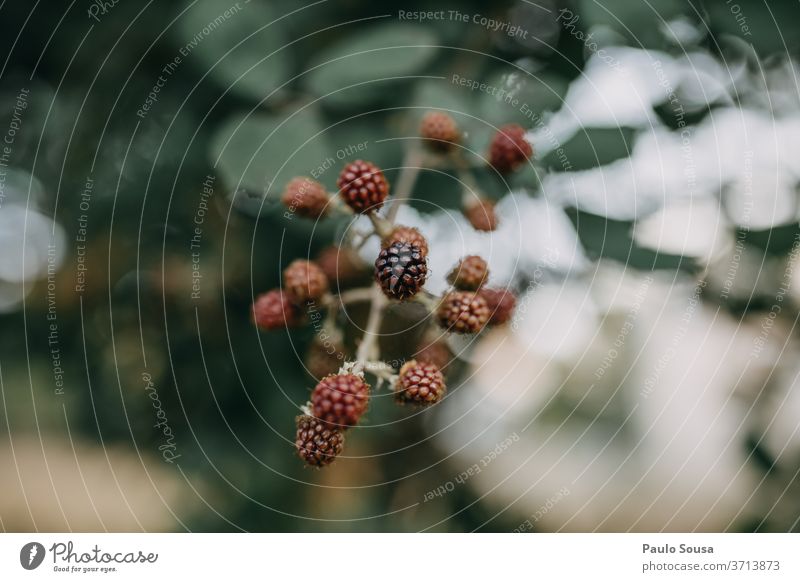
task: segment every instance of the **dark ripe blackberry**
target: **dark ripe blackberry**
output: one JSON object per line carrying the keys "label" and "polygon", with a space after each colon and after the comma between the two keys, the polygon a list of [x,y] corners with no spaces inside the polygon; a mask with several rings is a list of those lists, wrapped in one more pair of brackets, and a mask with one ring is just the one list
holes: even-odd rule
{"label": "dark ripe blackberry", "polygon": [[326,215],[329,209],[329,196],[324,186],[318,182],[307,177],[295,177],[286,184],[281,200],[290,212],[295,212],[300,216],[307,218],[320,218]]}
{"label": "dark ripe blackberry", "polygon": [[381,170],[372,163],[361,160],[357,160],[346,165],[340,174],[337,183],[342,200],[357,213],[364,213],[376,211],[382,206],[389,193],[389,184]]}
{"label": "dark ripe blackberry", "polygon": [[417,228],[402,226],[396,226],[389,236],[385,237],[382,242],[382,247],[387,247],[394,243],[399,242],[408,243],[418,247],[423,257],[427,257],[429,252],[427,240]]}
{"label": "dark ripe blackberry", "polygon": [[279,289],[274,289],[258,296],[251,307],[252,319],[253,323],[261,330],[270,330],[294,326],[300,322],[301,314],[291,302],[285,293]]}
{"label": "dark ripe blackberry", "polygon": [[464,209],[464,214],[467,219],[475,230],[486,232],[490,232],[496,230],[498,223],[498,219],[496,215],[494,202],[485,199],[480,200]]}
{"label": "dark ripe blackberry", "polygon": [[330,464],[342,451],[344,443],[344,436],[341,430],[332,427],[311,416],[303,415],[296,418],[297,429],[295,445],[297,453],[306,464],[316,467],[320,467]]}
{"label": "dark ripe blackberry", "polygon": [[283,272],[283,288],[290,301],[298,305],[302,305],[310,300],[319,300],[328,290],[328,280],[325,274],[319,266],[309,261],[299,259],[292,262]]}
{"label": "dark ripe blackberry", "polygon": [[519,124],[509,124],[499,128],[492,140],[489,151],[489,164],[501,173],[508,173],[518,168],[534,154],[531,144],[525,138],[525,130]]}
{"label": "dark ripe blackberry", "polygon": [[465,290],[477,290],[485,283],[488,278],[489,272],[487,262],[479,256],[475,255],[470,255],[463,258],[453,269],[448,275],[447,281],[458,289]]}
{"label": "dark ripe blackberry", "polygon": [[428,269],[425,257],[417,246],[408,243],[396,242],[381,250],[380,254],[375,263],[375,279],[380,285],[385,295],[392,299],[403,300],[412,297],[419,291],[426,281]]}
{"label": "dark ripe blackberry", "polygon": [[487,324],[490,314],[487,303],[483,297],[476,293],[464,291],[452,291],[443,299],[437,311],[437,318],[440,326],[449,331],[460,334],[477,333]]}
{"label": "dark ripe blackberry", "polygon": [[315,417],[336,427],[345,428],[357,424],[360,418],[367,408],[369,399],[369,386],[362,377],[352,374],[337,374],[324,377],[316,386],[311,397],[312,413]]}
{"label": "dark ripe blackberry", "polygon": [[489,325],[499,325],[504,323],[511,319],[516,305],[516,297],[509,289],[491,288],[484,287],[479,292],[486,302],[490,312],[490,316]]}
{"label": "dark ripe blackberry", "polygon": [[445,393],[446,387],[443,375],[437,366],[429,363],[421,363],[413,360],[404,364],[401,369],[395,387],[395,394],[398,401],[427,405],[436,403],[441,400]]}
{"label": "dark ripe blackberry", "polygon": [[451,116],[444,112],[432,111],[425,114],[420,125],[420,136],[426,141],[426,145],[431,149],[444,152],[452,149],[454,145],[459,143],[461,138],[461,134],[456,123]]}

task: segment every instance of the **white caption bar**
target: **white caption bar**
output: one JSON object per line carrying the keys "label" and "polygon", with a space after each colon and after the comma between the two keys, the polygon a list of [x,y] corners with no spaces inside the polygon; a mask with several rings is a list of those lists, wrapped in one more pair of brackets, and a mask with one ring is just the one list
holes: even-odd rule
{"label": "white caption bar", "polygon": [[100,579],[107,580],[166,580],[170,576],[200,575],[202,580],[224,575],[230,580],[283,580],[312,573],[327,581],[407,581],[409,575],[442,580],[520,579],[543,580],[683,580],[768,581],[800,580],[800,537],[791,534],[312,534],[3,534],[0,538],[0,580]]}

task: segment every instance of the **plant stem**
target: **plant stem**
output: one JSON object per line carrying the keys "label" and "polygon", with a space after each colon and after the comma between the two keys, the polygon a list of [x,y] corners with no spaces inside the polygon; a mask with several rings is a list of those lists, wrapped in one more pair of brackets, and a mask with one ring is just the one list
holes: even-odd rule
{"label": "plant stem", "polygon": [[458,151],[453,157],[457,175],[463,185],[462,196],[462,204],[467,207],[475,203],[475,199],[480,199],[484,197],[481,189],[473,175],[467,162]]}
{"label": "plant stem", "polygon": [[336,297],[331,298],[331,304],[345,304],[368,301],[372,298],[372,287],[362,287],[346,290],[341,293]]}
{"label": "plant stem", "polygon": [[376,282],[372,288],[372,301],[364,334],[356,354],[356,363],[354,369],[354,373],[360,373],[363,371],[365,364],[370,358],[371,353],[377,345],[378,334],[383,317],[383,313],[386,300],[378,284]]}
{"label": "plant stem", "polygon": [[408,148],[405,154],[400,175],[398,178],[397,188],[390,207],[386,215],[387,221],[394,223],[397,214],[400,208],[410,197],[425,158],[424,154],[417,144],[414,144]]}
{"label": "plant stem", "polygon": [[[378,335],[387,301],[379,285],[375,283],[371,288],[356,289],[343,293],[340,297],[341,303],[371,299],[371,304],[367,322],[363,337],[356,353],[356,361],[352,369],[353,373],[360,374],[366,370],[374,373],[379,372],[371,361],[376,356],[375,352],[378,342]],[[374,229],[374,233],[381,237],[387,236],[391,233],[398,211],[410,197],[425,158],[424,152],[414,143],[406,152],[394,196],[385,217],[380,217],[374,211],[368,214]],[[369,290],[369,297],[365,294]]]}

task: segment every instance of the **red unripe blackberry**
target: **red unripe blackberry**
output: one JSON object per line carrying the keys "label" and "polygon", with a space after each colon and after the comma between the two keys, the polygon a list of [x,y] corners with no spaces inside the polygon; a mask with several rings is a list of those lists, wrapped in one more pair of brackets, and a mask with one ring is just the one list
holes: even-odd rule
{"label": "red unripe blackberry", "polygon": [[341,430],[332,427],[311,416],[303,415],[296,418],[297,428],[295,446],[297,452],[301,459],[311,466],[320,467],[330,464],[342,451],[344,443],[344,436]]}
{"label": "red unripe blackberry", "polygon": [[421,289],[427,277],[427,265],[426,260],[418,247],[405,242],[396,242],[386,248],[382,249],[375,263],[375,279],[380,285],[385,295],[392,299],[402,300],[412,297]]}
{"label": "red unripe blackberry", "polygon": [[397,242],[408,243],[414,246],[418,247],[423,257],[427,257],[429,252],[427,240],[417,228],[405,226],[396,226],[389,236],[385,237],[382,241],[382,246],[385,248]]}
{"label": "red unripe blackberry", "polygon": [[485,299],[476,293],[464,291],[452,291],[445,296],[440,305],[437,312],[437,318],[440,326],[451,332],[463,334],[479,332],[486,324],[490,316],[490,312]]}
{"label": "red unripe blackberry", "polygon": [[414,358],[417,362],[433,364],[441,370],[445,371],[454,356],[444,341],[434,341],[432,342],[423,344],[414,355]]}
{"label": "red unripe blackberry", "polygon": [[448,275],[447,281],[458,289],[475,291],[481,287],[485,283],[488,278],[489,272],[487,262],[479,256],[475,255],[470,255],[463,258],[453,269]]}
{"label": "red unripe blackberry", "polygon": [[289,327],[297,325],[300,320],[300,313],[281,289],[274,289],[258,296],[252,306],[252,321],[260,330],[270,330],[285,327]]}
{"label": "red unripe blackberry", "polygon": [[427,145],[432,149],[440,151],[449,151],[454,145],[459,143],[461,139],[461,133],[452,117],[446,113],[437,111],[432,111],[425,114],[420,125],[420,136],[425,140]]}
{"label": "red unripe blackberry", "polygon": [[352,374],[337,374],[327,376],[320,381],[312,392],[311,400],[312,406],[312,414],[317,418],[332,425],[343,428],[355,425],[367,408],[369,397],[369,386],[362,377]]}
{"label": "red unripe blackberry", "polygon": [[319,300],[328,290],[328,279],[320,267],[314,263],[306,260],[299,259],[292,262],[283,272],[283,289],[288,299],[299,306],[310,300]]}
{"label": "red unripe blackberry", "polygon": [[286,184],[281,200],[284,205],[288,208],[290,212],[295,212],[300,216],[307,218],[319,218],[324,216],[329,211],[329,196],[324,186],[318,182],[307,177],[295,177]]}
{"label": "red unripe blackberry", "polygon": [[340,174],[337,183],[342,200],[357,213],[365,213],[379,210],[389,193],[389,185],[382,171],[372,163],[361,160],[357,160],[346,165]]}
{"label": "red unripe blackberry", "polygon": [[484,199],[474,203],[464,209],[464,214],[467,219],[475,230],[486,232],[494,231],[498,225],[498,219],[496,215],[494,202]]}
{"label": "red unripe blackberry", "polygon": [[501,127],[495,134],[491,142],[489,152],[489,162],[499,173],[507,173],[516,169],[532,156],[533,152],[532,146],[525,138],[525,130],[519,124],[510,124]]}
{"label": "red unripe blackberry", "polygon": [[512,317],[516,304],[516,297],[510,290],[506,289],[484,287],[480,290],[480,294],[486,302],[491,314],[489,322],[490,325],[499,325],[505,323]]}
{"label": "red unripe blackberry", "polygon": [[433,404],[441,400],[445,393],[446,387],[443,375],[437,366],[427,363],[421,363],[411,359],[401,367],[395,387],[395,394],[398,401],[405,402],[411,402],[424,405]]}
{"label": "red unripe blackberry", "polygon": [[366,266],[353,250],[346,248],[342,248],[335,246],[331,246],[322,250],[315,261],[325,274],[329,281],[336,286],[348,283],[358,279],[368,273]]}

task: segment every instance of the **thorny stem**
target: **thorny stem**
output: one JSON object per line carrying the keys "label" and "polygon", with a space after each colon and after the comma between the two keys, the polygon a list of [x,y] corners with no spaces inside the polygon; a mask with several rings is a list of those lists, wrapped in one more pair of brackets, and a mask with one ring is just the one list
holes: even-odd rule
{"label": "thorny stem", "polygon": [[[410,197],[425,158],[424,154],[416,143],[407,150],[391,206],[384,217],[380,217],[374,212],[367,214],[374,227],[374,233],[381,237],[387,236],[391,233],[398,211]],[[361,374],[366,370],[383,379],[386,372],[385,368],[378,369],[371,360],[377,355],[378,334],[381,326],[387,301],[378,283],[374,283],[370,290],[371,304],[365,331],[356,354],[356,361],[352,369],[353,374]],[[358,293],[352,293],[358,300],[364,298],[363,292],[367,289],[357,289]]]}

